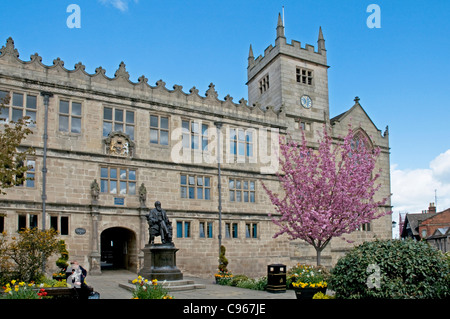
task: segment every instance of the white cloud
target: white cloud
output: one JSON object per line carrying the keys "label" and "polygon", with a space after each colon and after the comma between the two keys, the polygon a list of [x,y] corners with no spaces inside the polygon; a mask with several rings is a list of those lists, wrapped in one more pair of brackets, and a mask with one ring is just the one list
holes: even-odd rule
{"label": "white cloud", "polygon": [[[128,3],[131,1],[129,0],[99,0],[102,4],[107,5],[111,5],[116,8],[123,12],[127,11],[128,9]],[[138,3],[138,0],[133,0],[134,3]]]}
{"label": "white cloud", "polygon": [[430,167],[432,170],[436,179],[444,183],[449,183],[450,177],[450,149],[443,153],[438,156],[430,163]]}
{"label": "white cloud", "polygon": [[441,211],[450,207],[450,149],[439,155],[430,162],[429,168],[420,168],[412,170],[405,170],[399,169],[397,165],[392,165],[391,170],[391,190],[393,194],[392,199],[392,203],[394,212],[407,213],[418,213],[428,208],[429,203],[435,202],[435,190],[437,195],[437,210]]}

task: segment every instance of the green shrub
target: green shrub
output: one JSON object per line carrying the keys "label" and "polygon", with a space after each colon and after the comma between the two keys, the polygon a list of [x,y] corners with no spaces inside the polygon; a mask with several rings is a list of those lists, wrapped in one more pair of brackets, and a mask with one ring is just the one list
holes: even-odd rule
{"label": "green shrub", "polygon": [[265,288],[267,284],[267,277],[263,277],[256,279],[250,278],[244,279],[244,278],[238,282],[236,286],[240,288],[243,288],[255,290],[265,290]]}
{"label": "green shrub", "polygon": [[371,242],[366,242],[354,248],[337,262],[336,266],[332,269],[328,287],[335,292],[337,298],[383,298],[388,299],[421,298],[450,298],[450,266],[443,253],[432,247],[427,243],[410,240],[379,240]]}
{"label": "green shrub", "polygon": [[250,279],[245,275],[237,275],[235,276],[231,279],[231,280],[229,285],[234,286],[238,286],[238,284],[242,281],[247,281]]}
{"label": "green shrub", "polygon": [[219,268],[219,273],[228,273],[227,264],[228,266],[228,261],[226,257],[225,256],[226,250],[225,246],[221,245],[220,248],[219,259],[219,263],[218,270]]}

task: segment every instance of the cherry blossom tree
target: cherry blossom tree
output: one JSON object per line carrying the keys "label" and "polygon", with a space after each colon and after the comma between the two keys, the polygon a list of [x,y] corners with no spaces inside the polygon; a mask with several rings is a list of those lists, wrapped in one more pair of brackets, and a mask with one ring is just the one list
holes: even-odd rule
{"label": "cherry blossom tree", "polygon": [[380,177],[380,172],[374,174],[376,162],[380,152],[379,148],[368,147],[368,140],[361,134],[355,139],[353,130],[349,126],[348,134],[338,143],[333,144],[332,139],[324,126],[323,135],[319,143],[318,149],[309,148],[303,133],[301,144],[280,136],[280,172],[278,176],[284,194],[275,193],[262,184],[279,215],[271,215],[273,222],[280,227],[274,238],[286,233],[290,240],[302,239],[315,248],[317,255],[317,265],[321,264],[321,253],[333,237],[340,237],[344,234],[353,232],[363,224],[390,213],[379,208],[387,202],[387,198],[377,201],[373,198],[382,184],[376,185],[376,180]]}

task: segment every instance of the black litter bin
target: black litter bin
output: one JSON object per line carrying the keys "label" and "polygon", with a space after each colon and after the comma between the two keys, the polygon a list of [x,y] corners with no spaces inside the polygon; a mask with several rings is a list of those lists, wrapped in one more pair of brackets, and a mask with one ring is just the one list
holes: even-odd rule
{"label": "black litter bin", "polygon": [[280,264],[271,264],[273,265],[268,265],[268,276],[267,280],[268,280],[266,289],[268,292],[275,293],[285,293],[286,291],[286,265]]}

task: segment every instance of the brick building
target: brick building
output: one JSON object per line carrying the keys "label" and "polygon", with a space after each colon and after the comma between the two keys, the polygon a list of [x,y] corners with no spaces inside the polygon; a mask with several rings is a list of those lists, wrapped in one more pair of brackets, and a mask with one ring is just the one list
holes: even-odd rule
{"label": "brick building", "polygon": [[[161,79],[152,87],[144,75],[132,82],[123,61],[112,78],[106,77],[104,68],[98,67],[93,74],[88,74],[80,61],[70,70],[59,57],[50,65],[44,65],[37,52],[27,61],[21,59],[12,39],[8,39],[0,51],[0,94],[13,97],[1,114],[6,120],[28,115],[35,120],[33,134],[24,141],[24,146],[33,146],[37,152],[26,163],[32,167],[26,175],[35,179],[8,190],[8,194],[0,198],[0,224],[10,235],[23,227],[54,227],[67,244],[71,259],[77,259],[94,274],[109,266],[137,271],[142,263],[142,249],[149,239],[145,215],[158,199],[172,222],[175,246],[179,248],[176,265],[185,273],[209,276],[216,272],[220,231],[222,244],[226,246],[230,271],[256,276],[265,274],[267,264],[274,263],[294,264],[298,262],[315,263],[315,250],[302,241],[290,241],[285,237],[273,239],[276,229],[267,214],[275,210],[261,185],[262,181],[272,189],[278,188],[276,151],[279,133],[299,140],[303,129],[311,146],[315,145],[323,125],[330,127],[334,137],[344,135],[351,121],[356,134],[366,134],[373,145],[382,149],[377,167],[384,169],[381,178],[382,187],[376,196],[381,199],[390,195],[389,139],[387,130],[382,132],[375,126],[357,99],[347,112],[331,118],[328,97],[327,52],[323,35],[320,29],[316,48],[308,43],[303,48],[298,40],[287,43],[280,17],[276,29],[275,45],[269,45],[262,56],[254,57],[251,46],[248,58],[248,100],[242,99],[235,103],[229,95],[221,101],[213,83],[202,96],[195,86],[186,93],[178,84],[169,90]],[[356,243],[376,238],[391,238],[391,218],[386,215],[346,237]],[[329,267],[353,245],[335,238],[322,253],[322,262]],[[219,189],[221,204],[221,222],[219,226]],[[221,169],[219,188],[218,159]],[[390,201],[386,205],[382,210],[390,210]]]}
{"label": "brick building", "polygon": [[440,212],[437,212],[434,203],[430,203],[428,210],[421,211],[423,213],[411,214],[406,214],[403,222],[402,223],[401,238],[412,238],[416,240],[427,240],[430,244],[444,252],[450,251],[450,208]]}

